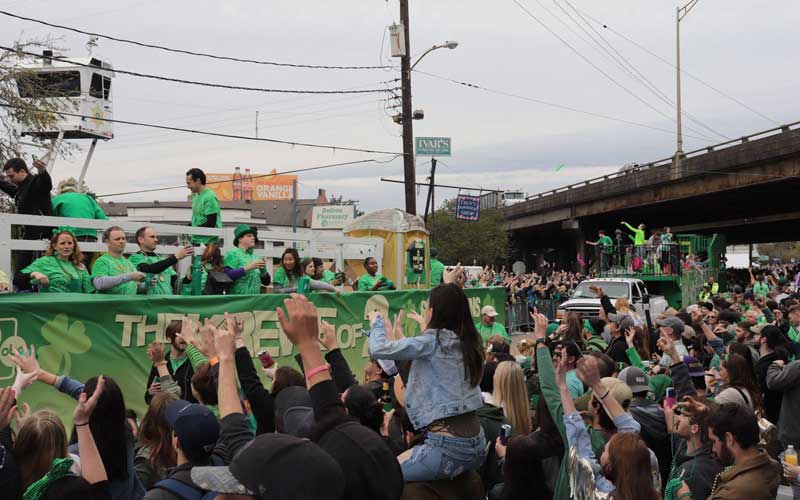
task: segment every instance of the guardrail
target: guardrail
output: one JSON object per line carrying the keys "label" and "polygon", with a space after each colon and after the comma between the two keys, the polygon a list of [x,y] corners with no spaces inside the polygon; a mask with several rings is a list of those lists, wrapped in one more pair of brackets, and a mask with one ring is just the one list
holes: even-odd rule
{"label": "guardrail", "polygon": [[[635,166],[628,170],[617,172],[543,192],[526,197],[526,201],[541,199],[610,180],[625,177],[635,173],[643,172],[654,168],[672,165],[674,160],[674,156]],[[725,149],[733,146],[746,144],[752,140],[784,133],[797,128],[800,121],[791,123],[738,138],[690,151],[683,154],[686,159]]]}
{"label": "guardrail", "polygon": [[530,317],[530,312],[535,306],[539,313],[543,314],[547,317],[549,321],[556,321],[558,306],[564,302],[564,300],[541,299],[536,298],[525,302],[512,303],[507,305],[506,314],[506,328],[509,333],[520,331],[533,331],[534,327],[532,320]]}
{"label": "guardrail", "polygon": [[[176,238],[183,235],[216,236],[220,237],[220,249],[224,256],[225,249],[232,248],[234,227],[224,227],[220,229],[142,222],[134,222],[110,220],[98,220],[0,213],[0,269],[7,271],[11,270],[11,251],[44,251],[48,245],[47,240],[12,239],[12,227],[17,225],[47,227],[69,226],[75,228],[97,229],[101,231],[112,226],[118,226],[125,230],[129,240],[124,253],[134,253],[140,250],[137,244],[130,241],[136,230],[144,226],[152,227],[162,240]],[[344,260],[355,259],[362,260],[368,257],[375,257],[381,267],[384,242],[379,238],[357,238],[338,236],[314,236],[313,238],[292,232],[262,231],[258,233],[259,240],[264,241],[264,247],[254,249],[254,254],[266,257],[280,258],[286,247],[295,247],[303,257],[316,257],[334,260],[338,270],[344,269]],[[107,252],[106,243],[80,242],[81,251],[92,252]],[[177,249],[174,245],[161,244],[154,251],[160,255],[173,255]]]}

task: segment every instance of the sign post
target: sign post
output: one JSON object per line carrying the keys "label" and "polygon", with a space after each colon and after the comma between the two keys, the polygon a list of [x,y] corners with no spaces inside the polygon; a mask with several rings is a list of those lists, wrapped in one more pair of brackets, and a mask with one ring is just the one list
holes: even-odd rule
{"label": "sign post", "polygon": [[416,155],[421,156],[431,156],[440,157],[444,156],[449,157],[451,156],[451,137],[417,137],[415,140],[415,145]]}

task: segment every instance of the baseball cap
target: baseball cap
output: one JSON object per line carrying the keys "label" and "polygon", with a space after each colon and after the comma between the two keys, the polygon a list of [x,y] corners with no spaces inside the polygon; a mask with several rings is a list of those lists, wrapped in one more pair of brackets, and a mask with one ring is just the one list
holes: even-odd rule
{"label": "baseball cap", "polygon": [[626,384],[630,389],[632,393],[650,392],[651,390],[649,383],[649,378],[644,371],[639,368],[632,366],[628,366],[619,373],[617,378]]}
{"label": "baseball cap", "polygon": [[494,307],[490,305],[489,305],[482,307],[481,313],[482,315],[486,315],[490,317],[496,317],[498,314]]}
{"label": "baseball cap", "polygon": [[622,407],[626,401],[629,402],[634,397],[631,388],[625,383],[618,378],[610,377],[601,378],[601,380],[606,390],[608,390],[610,394]]}
{"label": "baseball cap", "polygon": [[668,327],[673,329],[674,334],[679,335],[684,331],[685,325],[681,319],[676,316],[661,318],[656,320],[656,325],[661,326]]}
{"label": "baseball cap", "polygon": [[619,330],[624,331],[629,328],[634,326],[634,322],[631,316],[627,314],[621,313],[613,313],[607,315],[609,321],[616,323]]}
{"label": "baseball cap", "polygon": [[688,325],[684,325],[684,329],[681,335],[683,338],[690,339],[694,339],[697,335],[696,331],[693,327]]}
{"label": "baseball cap", "polygon": [[773,326],[768,323],[759,323],[749,328],[752,333],[757,334],[761,334],[764,329],[768,326]]}
{"label": "baseball cap", "polygon": [[220,429],[220,424],[213,412],[204,405],[191,403],[185,400],[176,400],[168,404],[165,410],[165,416],[170,427],[175,433],[179,440],[182,449],[194,454],[203,454],[210,455],[219,437]]}
{"label": "baseball cap", "polygon": [[281,424],[282,432],[295,436],[302,437],[309,436],[314,424],[314,411],[309,392],[305,387],[293,386],[281,390],[275,400],[275,414],[276,418]]}
{"label": "baseball cap", "polygon": [[690,377],[704,377],[705,373],[705,370],[703,366],[695,357],[689,356],[684,356],[682,359],[685,365],[687,366]]}
{"label": "baseball cap", "polygon": [[560,346],[566,347],[567,356],[571,356],[577,358],[581,358],[582,354],[581,350],[575,342],[571,340],[562,340],[564,341],[557,342],[554,347],[554,351]]}
{"label": "baseball cap", "polygon": [[228,466],[204,467],[195,466],[191,470],[192,481],[202,489],[219,493],[246,495],[254,495],[275,500],[307,498],[322,499],[343,499],[345,485],[341,468],[332,457],[312,441],[281,433],[266,433],[258,436],[239,451]]}
{"label": "baseball cap", "polygon": [[669,307],[664,311],[658,315],[658,319],[666,318],[667,317],[675,316],[678,312],[675,308],[671,307]]}

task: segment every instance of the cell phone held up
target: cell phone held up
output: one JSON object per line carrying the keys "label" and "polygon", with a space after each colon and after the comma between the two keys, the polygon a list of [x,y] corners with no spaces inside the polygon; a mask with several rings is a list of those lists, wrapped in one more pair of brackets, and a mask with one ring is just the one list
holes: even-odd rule
{"label": "cell phone held up", "polygon": [[271,367],[275,364],[275,361],[266,349],[262,349],[264,350],[259,351],[257,355],[262,364],[263,368],[267,369]]}
{"label": "cell phone held up", "polygon": [[667,388],[665,396],[665,401],[668,408],[672,408],[675,406],[676,402],[676,393],[674,388]]}

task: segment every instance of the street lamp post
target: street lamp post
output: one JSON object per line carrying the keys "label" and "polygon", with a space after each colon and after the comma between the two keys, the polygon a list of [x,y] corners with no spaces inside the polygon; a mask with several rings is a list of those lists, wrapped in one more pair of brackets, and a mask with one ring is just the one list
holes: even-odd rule
{"label": "street lamp post", "polygon": [[682,113],[681,90],[680,36],[680,23],[698,2],[700,0],[691,0],[682,7],[677,7],[676,18],[676,85],[677,89],[676,94],[677,120],[677,147],[674,161],[676,167],[679,167],[684,156],[682,132]]}

